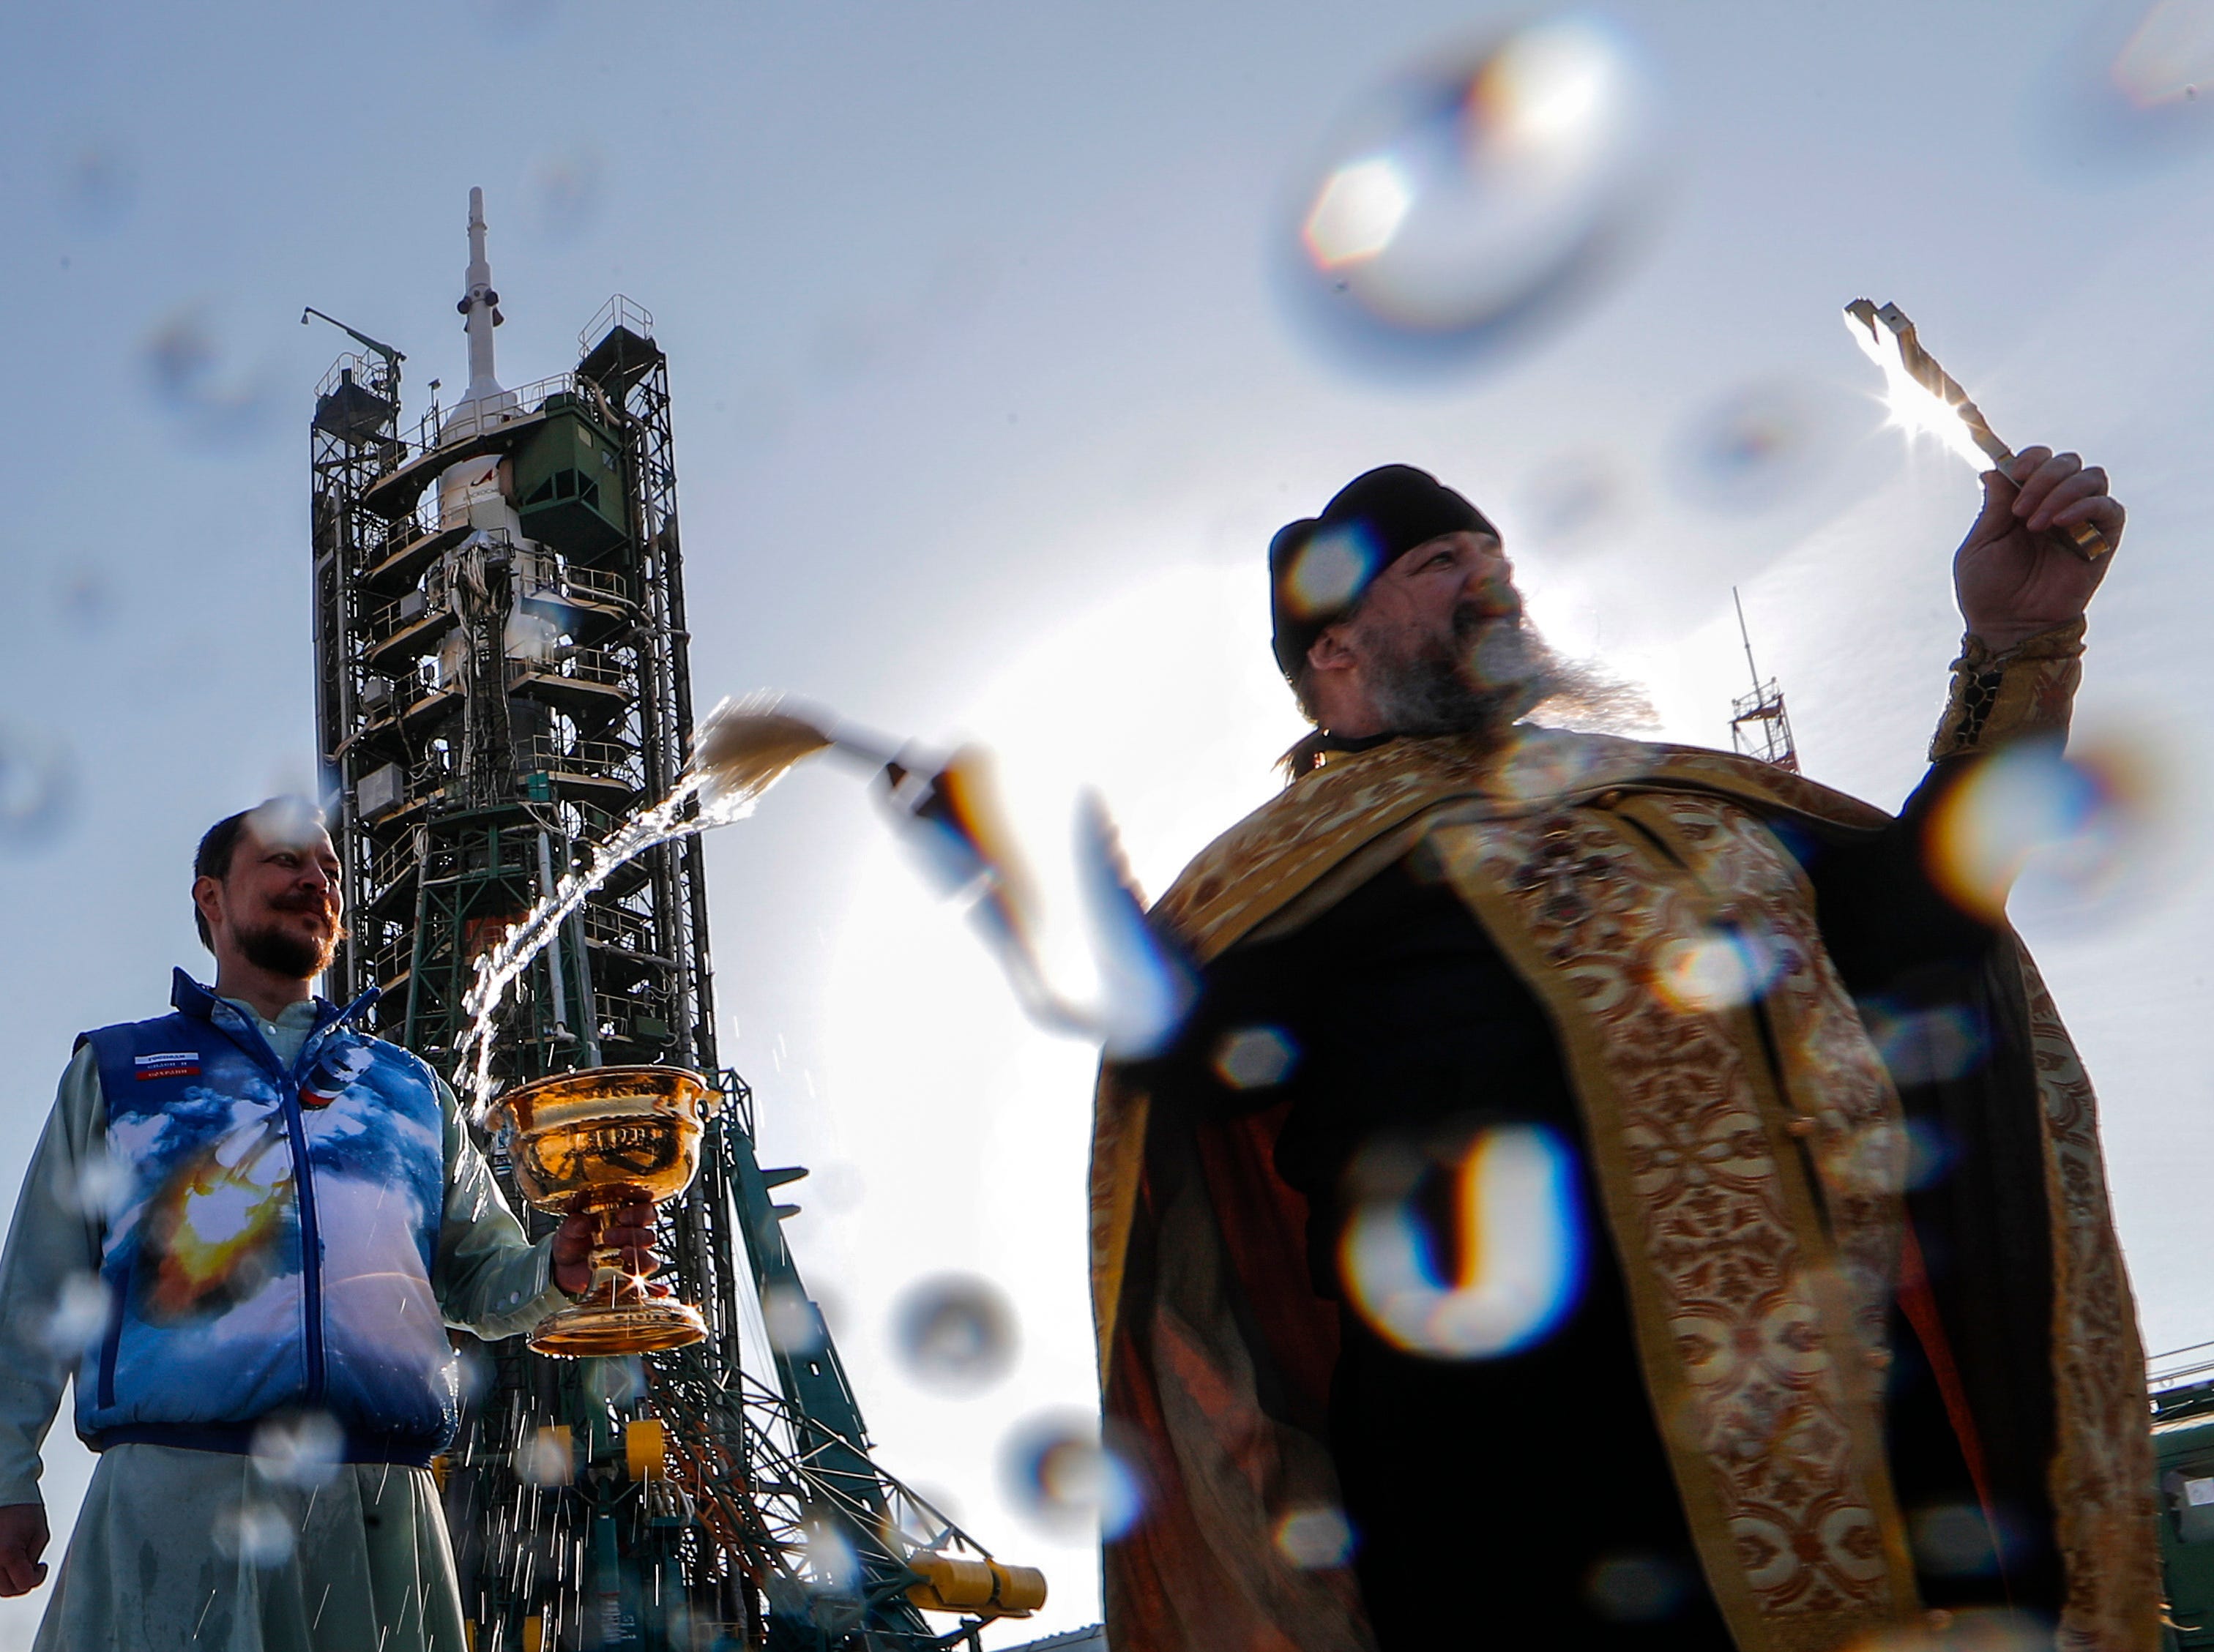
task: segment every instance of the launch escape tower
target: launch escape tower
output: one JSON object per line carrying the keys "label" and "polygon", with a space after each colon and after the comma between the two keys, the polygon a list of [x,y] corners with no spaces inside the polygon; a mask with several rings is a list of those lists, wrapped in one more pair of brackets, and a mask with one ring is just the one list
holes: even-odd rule
{"label": "launch escape tower", "polygon": [[[313,594],[319,747],[352,931],[333,967],[333,997],[381,989],[370,1024],[453,1078],[475,961],[614,826],[670,795],[693,735],[666,360],[645,311],[618,296],[584,329],[573,369],[515,390],[495,378],[492,330],[503,320],[486,253],[481,191],[472,191],[464,315],[470,380],[460,399],[402,433],[398,351],[361,334],[321,383],[311,429]],[[772,1190],[806,1173],[757,1164],[750,1091],[717,1057],[700,844],[688,837],[646,852],[591,894],[511,992],[492,1054],[495,1086],[576,1068],[667,1061],[710,1075],[726,1097],[692,1189],[661,1209],[664,1277],[707,1319],[706,1342],[633,1359],[562,1361],[532,1355],[521,1338],[468,1347],[465,1423],[440,1472],[475,1652],[535,1652],[556,1647],[902,1652],[975,1644],[977,1624],[1041,1603],[1037,1574],[1001,1565],[872,1463],[856,1399],[784,1241]],[[496,1173],[535,1237],[551,1225],[517,1198],[499,1143],[486,1142]]]}

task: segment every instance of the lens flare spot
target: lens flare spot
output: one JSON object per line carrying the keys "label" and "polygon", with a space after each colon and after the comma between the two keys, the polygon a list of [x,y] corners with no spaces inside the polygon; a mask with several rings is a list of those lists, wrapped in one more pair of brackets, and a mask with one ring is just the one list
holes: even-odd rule
{"label": "lens flare spot", "polygon": [[1654,967],[1654,983],[1663,998],[1683,1014],[1706,1013],[1742,1006],[1760,996],[1775,979],[1777,960],[1775,948],[1735,929],[1717,929],[1691,936],[1674,938],[1660,948]]}
{"label": "lens flare spot", "polygon": [[1991,758],[1948,795],[1931,820],[1925,842],[1926,867],[1940,888],[1962,909],[1992,922],[2003,917],[2017,878],[2042,901],[2097,916],[2108,915],[2153,858],[2147,851],[2161,813],[2156,765],[2149,753],[2122,741],[2085,741],[2066,756],[2046,742],[2021,743]]}
{"label": "lens flare spot", "polygon": [[[1511,1353],[1540,1341],[1561,1323],[1581,1294],[1585,1239],[1571,1149],[1550,1128],[1535,1124],[1497,1126],[1483,1131],[1458,1155],[1416,1155],[1403,1148],[1371,1151],[1355,1169],[1361,1191],[1342,1242],[1340,1265],[1351,1301],[1376,1332],[1402,1349],[1445,1359],[1483,1358]],[[1430,1221],[1423,1194],[1439,1174],[1449,1178],[1450,1225]]]}
{"label": "lens flare spot", "polygon": [[59,742],[18,726],[0,721],[0,848],[40,849],[58,838],[73,814],[76,787],[75,771]]}
{"label": "lens flare spot", "polygon": [[344,1435],[338,1423],[327,1414],[317,1411],[269,1419],[255,1429],[251,1444],[251,1457],[256,1469],[264,1478],[278,1484],[302,1487],[321,1486],[333,1478],[344,1454]]}
{"label": "lens flare spot", "polygon": [[1347,1564],[1355,1546],[1355,1534],[1343,1512],[1334,1507],[1318,1506],[1294,1510],[1279,1521],[1275,1534],[1276,1547],[1293,1565],[1308,1570],[1333,1569]]}
{"label": "lens flare spot", "polygon": [[213,1527],[214,1545],[221,1555],[264,1569],[281,1565],[292,1556],[296,1542],[295,1530],[281,1509],[271,1503],[248,1500],[217,1514]]}
{"label": "lens flare spot", "polygon": [[924,1385],[951,1393],[973,1393],[1000,1381],[1012,1369],[1019,1344],[1015,1314],[1006,1295],[989,1281],[975,1276],[951,1275],[921,1281],[908,1289],[894,1308],[893,1332],[896,1348],[907,1370]]}
{"label": "lens flare spot", "polygon": [[810,1509],[800,1523],[799,1533],[806,1584],[813,1592],[841,1595],[853,1592],[861,1581],[861,1564],[852,1540],[831,1511],[818,1507]]}
{"label": "lens flare spot", "polygon": [[101,1218],[119,1216],[135,1180],[131,1161],[107,1150],[89,1153],[78,1161],[69,1192],[74,1207],[84,1216]]}
{"label": "lens flare spot", "polygon": [[774,1286],[762,1294],[761,1303],[765,1329],[773,1345],[780,1353],[789,1356],[806,1356],[822,1347],[824,1338],[823,1324],[815,1305],[801,1289],[787,1285]]}
{"label": "lens flare spot", "polygon": [[1264,1088],[1280,1085],[1296,1066],[1300,1057],[1296,1045],[1284,1031],[1269,1025],[1235,1028],[1225,1035],[1217,1046],[1212,1065],[1221,1082],[1234,1089]]}
{"label": "lens flare spot", "polygon": [[1863,1001],[1859,1008],[1871,1039],[1896,1082],[1904,1087],[1958,1079],[1979,1065],[1987,1053],[1988,1043],[1981,1021],[1964,1007],[1956,1005],[1921,1008],[1903,1007],[1883,998]]}
{"label": "lens flare spot", "polygon": [[1055,1413],[1031,1418],[1010,1435],[1000,1451],[1003,1486],[1010,1503],[1041,1529],[1064,1536],[1081,1533],[1095,1522],[1101,1538],[1111,1539],[1128,1529],[1142,1510],[1141,1483],[1127,1455],[1102,1441],[1093,1420],[1071,1413]]}
{"label": "lens flare spot", "polygon": [[531,1485],[545,1487],[567,1485],[574,1477],[574,1460],[571,1431],[566,1425],[541,1426],[528,1436],[517,1453],[516,1467],[517,1477]]}
{"label": "lens flare spot", "polygon": [[1538,21],[1419,63],[1358,102],[1342,124],[1300,199],[1294,286],[1300,302],[1343,343],[1403,356],[1406,365],[1437,365],[1442,344],[1492,342],[1601,271],[1650,199],[1656,125],[1644,76],[1618,33],[1594,21],[1563,15]]}
{"label": "lens flare spot", "polygon": [[1414,203],[1413,193],[1399,167],[1389,158],[1373,158],[1348,164],[1332,174],[1323,187],[1304,226],[1303,235],[1309,254],[1318,265],[1328,271],[1376,255],[1388,247]]}
{"label": "lens flare spot", "polygon": [[106,1333],[112,1310],[111,1292],[97,1275],[81,1271],[64,1281],[42,1329],[43,1338],[48,1349],[60,1357],[73,1357],[82,1354]]}
{"label": "lens flare spot", "polygon": [[1377,569],[1381,552],[1372,535],[1357,525],[1317,533],[1293,560],[1281,579],[1286,606],[1299,618],[1310,619],[1343,613],[1365,588]]}

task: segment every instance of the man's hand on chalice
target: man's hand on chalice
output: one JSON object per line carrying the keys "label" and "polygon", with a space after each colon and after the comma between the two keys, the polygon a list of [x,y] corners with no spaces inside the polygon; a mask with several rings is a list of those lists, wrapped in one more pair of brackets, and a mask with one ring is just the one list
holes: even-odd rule
{"label": "man's hand on chalice", "polygon": [[654,1251],[654,1206],[643,1202],[607,1211],[572,1211],[556,1231],[552,1246],[552,1276],[556,1285],[571,1296],[583,1295],[592,1285],[591,1253],[596,1249],[618,1250],[624,1271],[641,1279],[654,1272],[659,1264]]}
{"label": "man's hand on chalice", "polygon": [[2107,478],[2102,468],[2084,466],[2077,454],[2035,447],[2020,451],[2011,466],[1984,473],[1984,507],[1954,558],[1956,594],[1969,631],[1996,653],[2081,617],[2107,570],[2110,556],[2089,562],[2046,531],[2086,522],[2101,533],[2110,547],[2119,542],[2125,511],[2107,492]]}

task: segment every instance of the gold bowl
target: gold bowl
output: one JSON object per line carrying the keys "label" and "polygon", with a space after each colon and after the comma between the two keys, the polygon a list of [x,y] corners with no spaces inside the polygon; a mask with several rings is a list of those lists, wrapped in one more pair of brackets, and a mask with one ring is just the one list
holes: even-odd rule
{"label": "gold bowl", "polygon": [[[658,1204],[682,1194],[696,1175],[703,1128],[720,1107],[721,1095],[698,1073],[667,1065],[604,1066],[557,1075],[517,1086],[500,1097],[490,1112],[492,1125],[510,1131],[510,1151],[517,1184],[531,1205],[552,1214],[606,1213],[639,1203]],[[705,1338],[705,1324],[697,1310],[624,1271],[619,1249],[596,1247],[591,1253],[592,1284],[585,1295],[541,1322],[529,1341],[535,1351],[565,1356],[609,1356],[680,1346]]]}

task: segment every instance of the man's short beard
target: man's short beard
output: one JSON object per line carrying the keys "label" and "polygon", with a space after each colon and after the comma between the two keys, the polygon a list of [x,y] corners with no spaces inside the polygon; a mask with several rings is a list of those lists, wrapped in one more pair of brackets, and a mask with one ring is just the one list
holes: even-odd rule
{"label": "man's short beard", "polygon": [[262,929],[238,932],[236,938],[240,951],[254,966],[287,979],[309,980],[327,970],[346,931],[335,924],[328,938],[318,942],[274,924]]}
{"label": "man's short beard", "polygon": [[1559,656],[1522,615],[1491,615],[1474,605],[1464,605],[1453,616],[1453,637],[1401,653],[1379,639],[1370,657],[1370,691],[1388,730],[1407,735],[1473,735],[1502,741],[1514,723],[1544,706],[1569,726],[1612,730],[1650,725],[1656,720],[1642,692],[1583,663]]}

